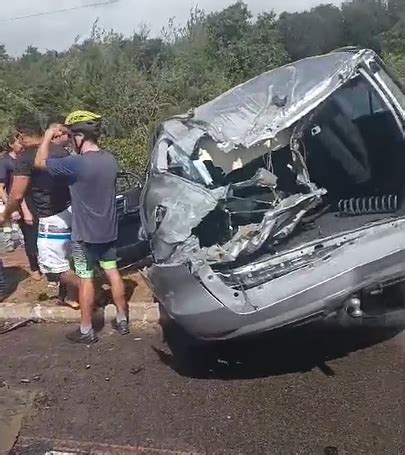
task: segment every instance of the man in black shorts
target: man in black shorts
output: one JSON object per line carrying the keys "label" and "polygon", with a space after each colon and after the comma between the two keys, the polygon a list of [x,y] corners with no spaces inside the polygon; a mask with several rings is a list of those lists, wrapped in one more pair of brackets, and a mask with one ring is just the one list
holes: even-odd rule
{"label": "man in black shorts", "polygon": [[48,130],[36,156],[35,165],[39,168],[47,171],[53,176],[68,177],[70,181],[73,220],[72,227],[72,239],[76,245],[73,252],[76,273],[80,277],[79,300],[81,311],[81,324],[78,330],[67,336],[69,340],[76,343],[91,344],[98,340],[92,325],[92,319],[95,300],[94,271],[96,266],[100,266],[104,271],[110,283],[114,302],[117,308],[116,330],[122,335],[129,334],[128,318],[128,306],[125,295],[125,287],[117,267],[117,259],[116,244],[118,227],[116,205],[116,182],[118,169],[116,161],[110,153],[101,149],[97,144],[102,132],[101,118],[99,115],[84,111],[75,111],[66,118],[65,125],[70,134],[78,155],[57,159],[49,158],[50,145],[64,130],[57,127]]}

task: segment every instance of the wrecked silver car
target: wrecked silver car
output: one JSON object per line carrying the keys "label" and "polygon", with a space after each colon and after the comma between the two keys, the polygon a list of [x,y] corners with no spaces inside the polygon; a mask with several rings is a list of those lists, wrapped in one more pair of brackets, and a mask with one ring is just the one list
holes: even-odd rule
{"label": "wrecked silver car", "polygon": [[342,310],[354,317],[363,317],[362,296],[366,290],[376,293],[387,284],[403,280],[405,276],[405,211],[401,212],[405,182],[405,95],[377,55],[371,50],[343,49],[326,55],[309,58],[272,70],[228,91],[214,100],[182,116],[172,118],[163,123],[156,132],[147,180],[142,193],[142,232],[151,244],[154,263],[144,277],[170,317],[196,338],[208,340],[227,339],[271,330],[337,314]]}

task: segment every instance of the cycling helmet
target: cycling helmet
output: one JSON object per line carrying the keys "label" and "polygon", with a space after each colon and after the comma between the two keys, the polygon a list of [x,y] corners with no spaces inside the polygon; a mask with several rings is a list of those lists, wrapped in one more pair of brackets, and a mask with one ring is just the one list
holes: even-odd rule
{"label": "cycling helmet", "polygon": [[68,115],[65,121],[65,126],[69,128],[70,131],[73,135],[78,134],[83,134],[85,139],[97,140],[103,133],[102,116],[88,111],[75,111]]}
{"label": "cycling helmet", "polygon": [[73,112],[68,115],[65,121],[65,125],[69,127],[73,127],[79,124],[83,124],[100,123],[102,119],[101,115],[88,111],[77,110]]}

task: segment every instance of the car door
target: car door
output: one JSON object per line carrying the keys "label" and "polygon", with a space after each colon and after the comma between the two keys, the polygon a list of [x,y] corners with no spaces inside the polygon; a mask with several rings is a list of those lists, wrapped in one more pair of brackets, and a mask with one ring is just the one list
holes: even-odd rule
{"label": "car door", "polygon": [[139,230],[141,225],[140,214],[140,196],[142,189],[142,179],[134,173],[130,172],[120,172],[117,181],[117,203],[118,225],[118,240],[117,244],[120,261],[120,266],[123,267],[140,262],[149,255],[149,250],[147,242],[139,239]]}

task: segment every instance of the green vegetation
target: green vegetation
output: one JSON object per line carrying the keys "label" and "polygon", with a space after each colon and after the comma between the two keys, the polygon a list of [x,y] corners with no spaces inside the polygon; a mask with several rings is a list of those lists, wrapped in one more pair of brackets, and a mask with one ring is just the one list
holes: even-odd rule
{"label": "green vegetation", "polygon": [[169,115],[185,111],[211,99],[229,88],[262,72],[296,59],[325,52],[348,45],[371,47],[381,54],[405,83],[405,4],[403,0],[352,0],[343,4],[341,8],[328,4],[321,5],[302,13],[283,13],[278,17],[272,13],[264,13],[254,18],[245,3],[238,2],[218,13],[207,14],[197,9],[193,10],[186,25],[178,28],[171,20],[159,38],[152,38],[143,30],[128,39],[115,32],[106,33],[95,24],[90,39],[80,44],[76,43],[66,52],[49,51],[43,54],[31,45],[19,59],[7,56],[7,50],[0,44],[0,141],[4,140],[16,120],[27,113],[37,116],[45,124],[72,110],[86,108],[102,113],[109,121],[109,135],[105,145],[116,151],[123,167],[142,171],[146,163],[150,133],[159,121]]}

